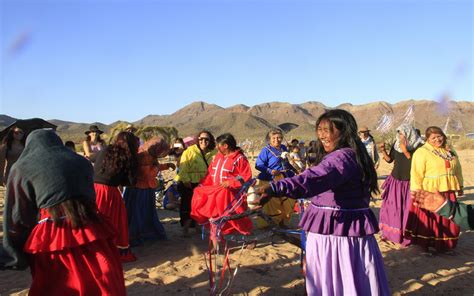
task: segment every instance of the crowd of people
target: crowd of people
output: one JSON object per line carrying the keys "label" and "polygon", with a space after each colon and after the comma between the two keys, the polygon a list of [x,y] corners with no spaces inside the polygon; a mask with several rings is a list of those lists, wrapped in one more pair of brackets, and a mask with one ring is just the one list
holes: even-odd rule
{"label": "crowd of people", "polygon": [[[194,142],[186,143],[179,137],[171,144],[159,136],[142,143],[131,128],[119,133],[108,146],[100,135],[104,132],[94,125],[90,126],[83,144],[83,156],[75,151],[74,142],[64,143],[53,130],[36,130],[27,135],[18,127],[11,128],[0,147],[0,182],[6,187],[3,246],[0,258],[2,268],[22,269],[30,267],[32,275],[31,295],[39,294],[46,289],[53,295],[77,294],[82,295],[125,295],[122,263],[138,260],[132,252],[133,247],[145,244],[147,240],[167,239],[166,229],[160,221],[155,204],[157,177],[162,170],[175,170],[176,193],[180,198],[173,197],[173,204],[178,207],[183,236],[190,237],[190,227],[201,232],[201,225],[208,228],[214,247],[228,234],[250,235],[257,228],[266,228],[269,221],[259,218],[255,224],[247,217],[228,221],[217,229],[210,221],[228,214],[230,207],[235,215],[245,212],[248,206],[246,200],[233,205],[234,198],[242,187],[254,177],[256,181],[255,191],[260,197],[261,211],[282,228],[293,227],[289,222],[295,208],[296,199],[308,199],[308,204],[298,226],[307,234],[306,251],[306,288],[308,295],[389,295],[390,291],[381,253],[374,235],[381,230],[381,238],[405,246],[416,245],[428,254],[452,252],[459,238],[460,227],[474,228],[473,207],[457,203],[457,197],[463,194],[463,177],[458,155],[448,144],[446,136],[440,128],[433,126],[426,129],[424,140],[411,124],[403,124],[396,128],[396,141],[392,144],[376,143],[367,127],[358,127],[355,118],[347,111],[336,109],[324,112],[318,119],[315,126],[317,140],[311,141],[307,147],[303,140],[294,139],[287,144],[281,129],[268,130],[265,144],[256,159],[255,170],[259,173],[253,177],[250,162],[232,134],[225,133],[216,137],[208,130],[199,131]],[[382,184],[382,204],[378,220],[369,206],[370,199],[379,192],[377,172],[381,159],[394,165],[391,173]],[[166,156],[173,156],[174,161],[158,161]]]}

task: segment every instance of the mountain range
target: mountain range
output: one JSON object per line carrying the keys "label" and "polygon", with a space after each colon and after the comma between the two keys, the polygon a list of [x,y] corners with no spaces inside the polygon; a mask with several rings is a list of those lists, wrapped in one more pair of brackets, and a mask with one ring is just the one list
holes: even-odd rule
{"label": "mountain range", "polygon": [[[293,104],[281,102],[272,102],[251,106],[239,104],[226,108],[217,105],[199,101],[190,104],[169,115],[148,115],[132,124],[137,125],[175,126],[181,136],[193,135],[202,129],[208,129],[216,136],[225,132],[231,132],[239,141],[245,138],[254,139],[263,139],[268,130],[279,127],[285,131],[288,139],[295,137],[308,140],[314,138],[315,121],[325,110],[330,108],[318,102],[313,101],[300,104]],[[416,127],[423,131],[427,126],[434,125],[444,128],[447,124],[448,133],[462,134],[474,131],[474,102],[462,101],[450,101],[448,105],[429,100],[409,100],[391,104],[381,101],[360,105],[354,105],[347,103],[334,107],[347,110],[353,114],[360,126],[368,126],[374,135],[379,135],[385,130],[393,130],[405,120],[413,120]],[[91,123],[78,123],[54,119],[49,121],[58,126],[57,130],[63,139],[70,139],[79,143],[90,124],[95,124],[106,133],[121,120],[108,125],[99,122]],[[0,115],[0,127],[6,127],[17,119],[6,115]]]}

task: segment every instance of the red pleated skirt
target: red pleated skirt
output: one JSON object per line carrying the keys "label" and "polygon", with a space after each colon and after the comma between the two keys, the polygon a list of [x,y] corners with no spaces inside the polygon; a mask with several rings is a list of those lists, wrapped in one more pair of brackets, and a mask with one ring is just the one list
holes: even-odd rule
{"label": "red pleated skirt", "polygon": [[[28,295],[126,295],[122,265],[120,261],[118,251],[113,242],[115,231],[111,225],[101,216],[99,222],[91,223],[80,228],[73,228],[67,220],[58,226],[50,220],[45,220],[36,225],[29,237],[24,247],[24,251],[30,254],[29,259],[32,277],[32,284]],[[47,210],[41,210],[41,220],[49,217]]]}
{"label": "red pleated skirt", "polygon": [[[197,223],[204,224],[209,221],[209,218],[215,218],[227,215],[226,210],[231,202],[233,202],[236,192],[235,190],[224,188],[219,185],[213,186],[201,186],[195,188],[192,199],[191,216]],[[227,221],[221,228],[221,234],[225,234],[238,233],[246,235],[250,234],[253,228],[252,221],[247,217],[236,220]],[[230,214],[239,214],[244,212],[247,208],[247,203],[245,197],[243,201],[244,202],[235,208],[235,211]]]}
{"label": "red pleated skirt", "polygon": [[125,249],[129,248],[128,225],[127,210],[120,192],[117,187],[94,183],[94,186],[96,194],[96,202],[98,210],[115,228],[117,235],[114,242],[119,249]]}
{"label": "red pleated skirt", "polygon": [[[412,244],[420,245],[425,248],[431,247],[436,249],[439,252],[447,251],[455,248],[458,241],[460,231],[460,227],[450,220],[436,214],[415,206],[412,203],[410,209],[405,232],[405,236],[411,240]],[[441,192],[442,195],[454,202],[456,201],[456,196],[454,191],[448,191],[446,192]]]}

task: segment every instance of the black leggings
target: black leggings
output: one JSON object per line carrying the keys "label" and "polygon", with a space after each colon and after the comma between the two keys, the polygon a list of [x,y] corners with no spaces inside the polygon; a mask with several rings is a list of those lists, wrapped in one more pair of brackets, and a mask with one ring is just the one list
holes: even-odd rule
{"label": "black leggings", "polygon": [[190,226],[193,227],[196,225],[195,221],[191,219],[190,215],[191,211],[191,203],[193,194],[193,190],[196,186],[197,188],[198,183],[191,183],[192,187],[193,188],[189,188],[185,186],[182,182],[178,182],[177,187],[177,189],[181,197],[180,212],[180,223],[182,227],[186,222],[190,220],[192,221]]}

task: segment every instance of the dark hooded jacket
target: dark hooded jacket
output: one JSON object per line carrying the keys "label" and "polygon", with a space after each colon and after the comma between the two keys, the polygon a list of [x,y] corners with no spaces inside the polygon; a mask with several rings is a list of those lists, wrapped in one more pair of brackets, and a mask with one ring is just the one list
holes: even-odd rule
{"label": "dark hooded jacket", "polygon": [[5,206],[3,216],[3,253],[0,259],[4,267],[20,269],[28,267],[23,247],[33,229],[37,223],[39,210],[49,208],[70,199],[95,199],[95,193],[93,185],[93,169],[88,160],[65,147],[56,133],[51,130],[36,130],[29,135],[22,155],[12,167],[6,187]]}

